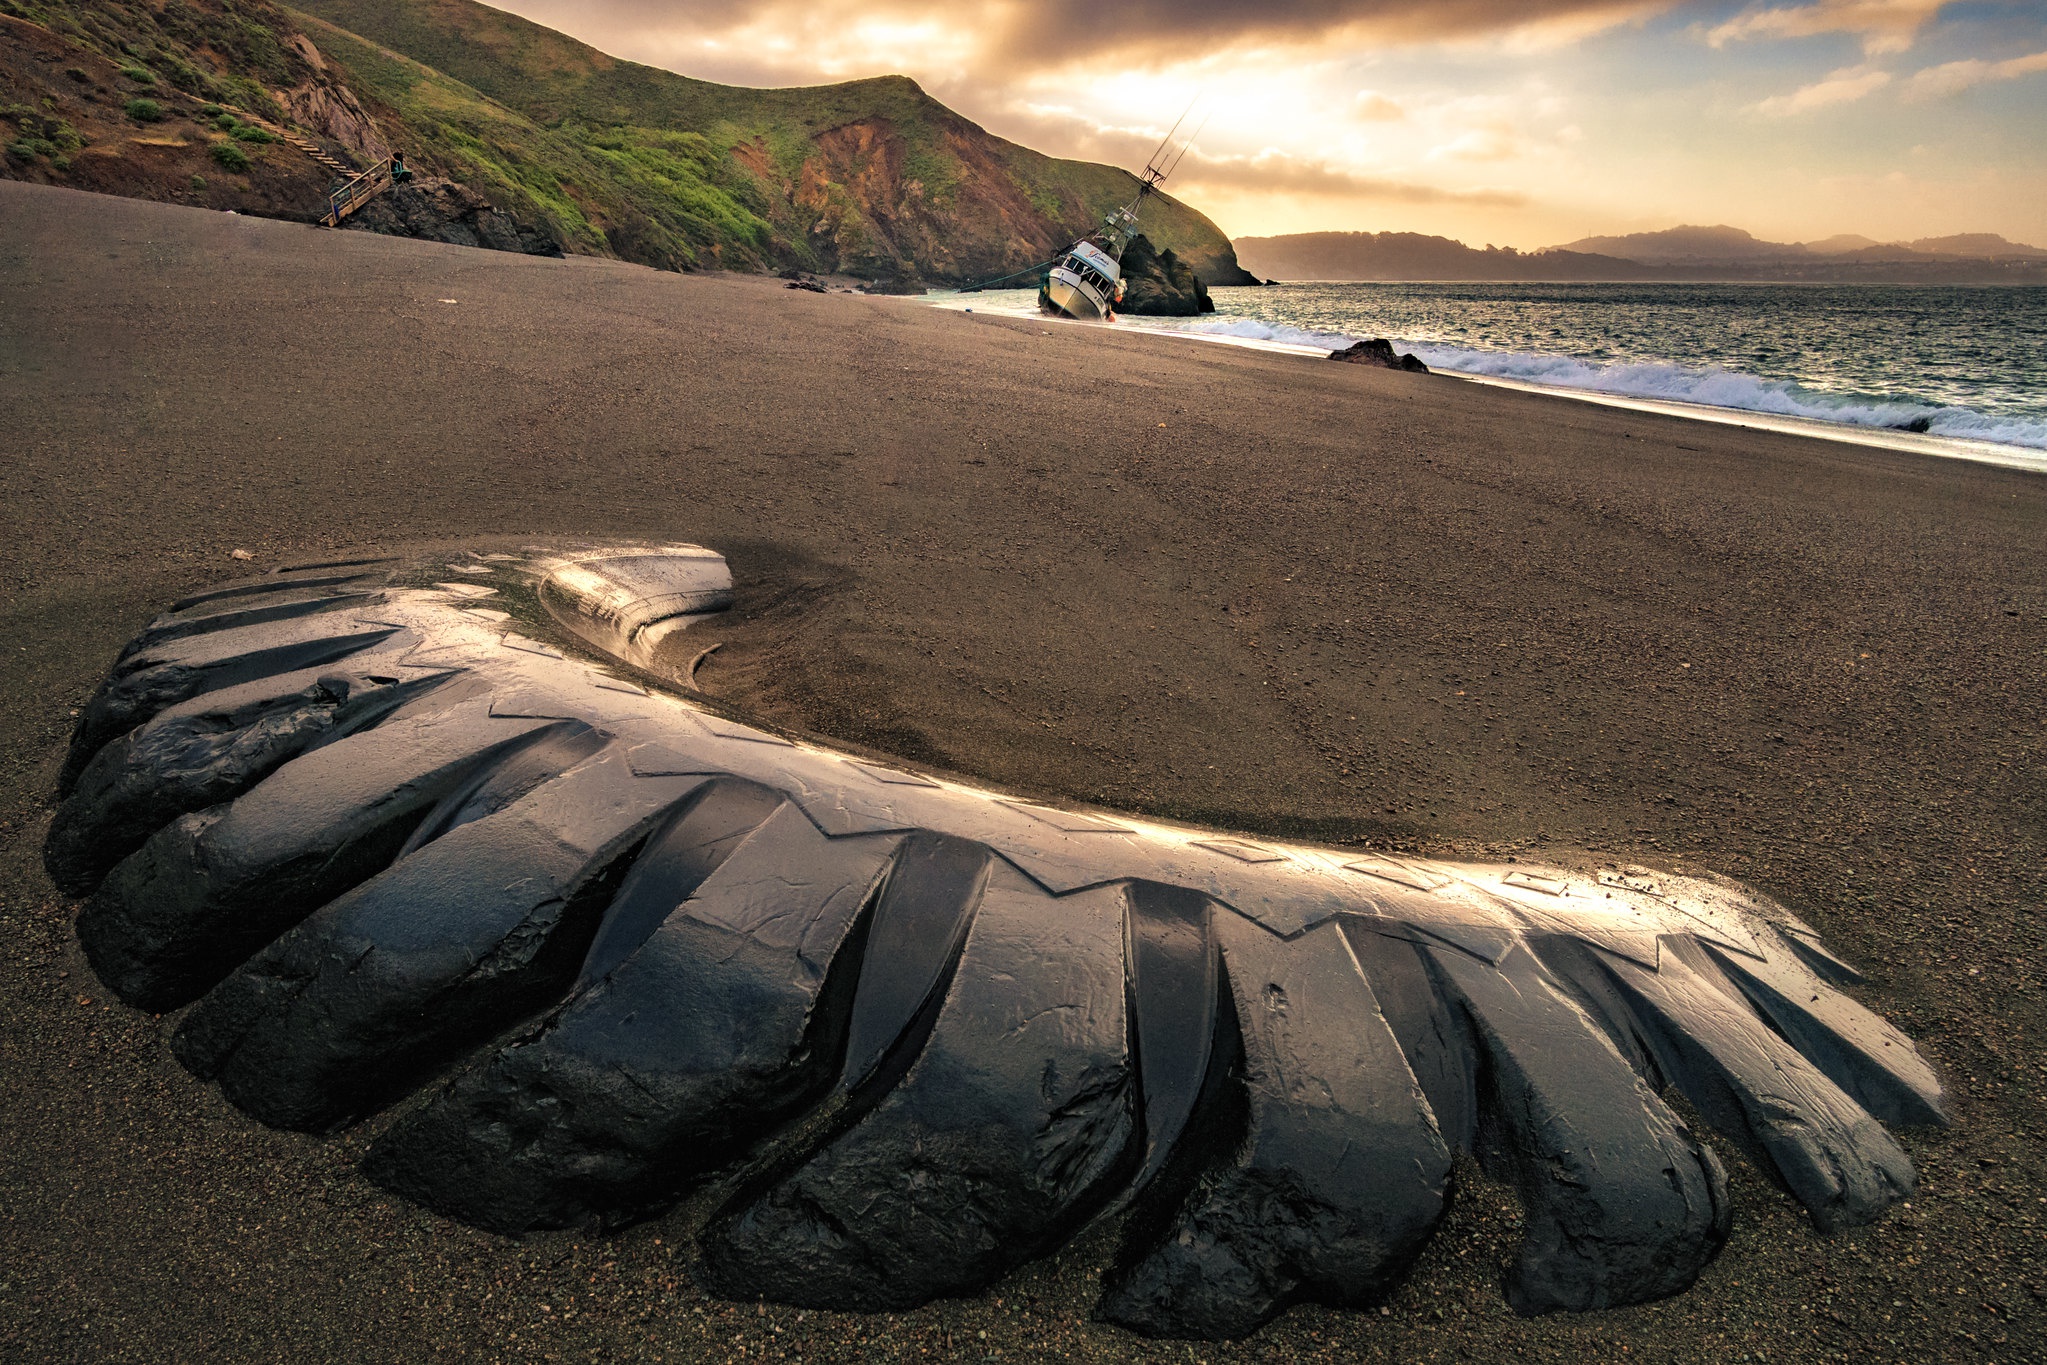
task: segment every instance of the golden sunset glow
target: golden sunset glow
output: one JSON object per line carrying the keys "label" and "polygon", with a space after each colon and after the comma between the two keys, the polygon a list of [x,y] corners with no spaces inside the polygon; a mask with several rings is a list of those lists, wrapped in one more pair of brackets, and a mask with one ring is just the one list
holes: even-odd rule
{"label": "golden sunset glow", "polygon": [[2047,17],[2036,4],[1861,0],[1756,5],[1635,0],[1462,0],[1428,7],[1356,0],[1344,3],[1083,5],[1076,0],[908,0],[890,5],[775,0],[679,5],[647,0],[515,0],[505,7],[621,56],[712,80],[759,85],[809,84],[900,72],[996,133],[1054,154],[1137,166],[1190,101],[1204,132],[1172,183],[1175,191],[1239,236],[1313,230],[1417,230],[1529,249],[1591,234],[1723,221],[1781,241],[1859,232],[1882,240],[1984,230],[2026,241],[2047,241]]}

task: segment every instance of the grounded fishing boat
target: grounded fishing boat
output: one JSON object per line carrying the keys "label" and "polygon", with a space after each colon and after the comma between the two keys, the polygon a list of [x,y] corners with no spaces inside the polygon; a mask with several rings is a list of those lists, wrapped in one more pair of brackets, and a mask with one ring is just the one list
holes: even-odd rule
{"label": "grounded fishing boat", "polygon": [[1113,256],[1097,239],[1084,239],[1074,244],[1066,258],[1050,268],[1041,285],[1039,304],[1042,310],[1086,321],[1113,319],[1113,306],[1122,299],[1123,285],[1120,275],[1121,242],[1116,243]]}
{"label": "grounded fishing boat", "polygon": [[1077,241],[1061,259],[1052,265],[1040,282],[1039,305],[1043,312],[1084,321],[1110,321],[1123,296],[1120,258],[1136,230],[1138,213],[1143,203],[1184,156],[1193,139],[1183,143],[1169,165],[1163,164],[1163,154],[1179,127],[1177,122],[1144,169],[1135,198],[1108,215],[1101,230]]}

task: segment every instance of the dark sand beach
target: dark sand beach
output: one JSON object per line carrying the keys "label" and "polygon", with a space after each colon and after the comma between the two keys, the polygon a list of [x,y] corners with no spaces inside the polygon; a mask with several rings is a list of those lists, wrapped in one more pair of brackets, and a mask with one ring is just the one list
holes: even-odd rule
{"label": "dark sand beach", "polygon": [[[31,1361],[309,1360],[2017,1361],[2047,1358],[2047,1004],[2041,976],[2047,845],[2047,477],[1411,375],[883,299],[785,290],[774,280],[512,256],[0,183],[0,509],[7,549],[0,697],[0,1359]],[[1664,1303],[1591,1315],[1515,1318],[1498,1287],[1516,1236],[1510,1198],[1472,1172],[1414,1276],[1380,1312],[1298,1309],[1243,1343],[1150,1343],[1090,1322],[1101,1234],[975,1298],[873,1317],[717,1302],[691,1287],[681,1218],[598,1239],[565,1232],[512,1241],[453,1225],[385,1195],[352,1171],[376,1124],[323,1140],[262,1129],[179,1069],[166,1048],[174,1023],[112,1004],[86,968],[38,854],[70,721],[124,641],[172,597],[218,578],[343,551],[556,533],[698,540],[729,555],[741,593],[700,684],[762,719],[1022,791],[1304,841],[1713,869],[1781,897],[1870,978],[1858,997],[1913,1035],[1950,1084],[1954,1127],[1900,1133],[1922,1177],[1912,1205],[1873,1227],[1828,1237],[1725,1143],[1737,1203],[1732,1241],[1693,1291]]]}

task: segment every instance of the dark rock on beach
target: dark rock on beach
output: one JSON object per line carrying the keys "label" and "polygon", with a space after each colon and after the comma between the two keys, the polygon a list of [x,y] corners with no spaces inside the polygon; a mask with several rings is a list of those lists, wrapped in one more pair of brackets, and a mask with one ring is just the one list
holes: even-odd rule
{"label": "dark rock on beach", "polygon": [[1127,314],[1161,316],[1191,316],[1214,311],[1214,305],[1198,275],[1171,248],[1159,253],[1142,233],[1131,240],[1122,255],[1121,262],[1125,293],[1117,311]]}
{"label": "dark rock on beach", "polygon": [[1429,372],[1426,365],[1411,353],[1396,353],[1388,340],[1377,338],[1354,343],[1348,348],[1332,351],[1329,359],[1390,369],[1422,373]]}
{"label": "dark rock on beach", "polygon": [[563,257],[563,243],[547,228],[522,222],[498,209],[465,185],[440,178],[425,178],[393,187],[345,220],[345,228],[532,255]]}

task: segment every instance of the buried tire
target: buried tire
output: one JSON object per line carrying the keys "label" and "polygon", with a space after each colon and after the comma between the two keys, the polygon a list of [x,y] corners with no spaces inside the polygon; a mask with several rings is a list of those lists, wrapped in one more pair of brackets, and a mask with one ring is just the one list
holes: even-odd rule
{"label": "buried tire", "polygon": [[1528,1226],[1506,1290],[1520,1312],[1606,1308],[1682,1292],[1726,1240],[1731,1209],[1721,1164],[1660,1097],[1672,1089],[1802,1202],[1822,1231],[1868,1222],[1913,1190],[1912,1167],[1883,1125],[1942,1121],[1941,1089],[1909,1040],[1835,988],[1853,973],[1781,906],[1721,880],[1366,857],[1056,808],[833,752],[737,722],[658,685],[674,636],[731,600],[723,560],[696,548],[594,546],[420,564],[377,562],[292,569],[187,598],[127,649],[81,718],[45,858],[58,885],[86,898],[78,930],[94,970],[128,1004],[159,1011],[190,1006],[173,1040],[179,1061],[265,1124],[325,1133],[414,1096],[365,1158],[372,1180],[444,1214],[499,1232],[633,1222],[710,1185],[699,1277],[717,1293],[842,1309],[901,1308],[982,1288],[1104,1218],[1124,1219],[1099,1314],[1152,1336],[1236,1337],[1299,1302],[1365,1307],[1399,1283],[1443,1215],[1454,1156],[1470,1151],[1521,1192]]}

